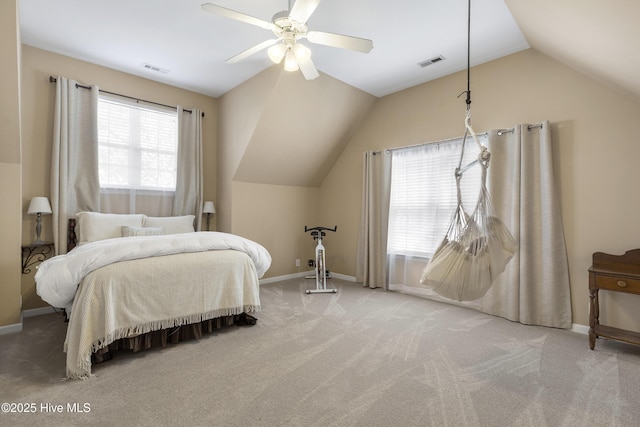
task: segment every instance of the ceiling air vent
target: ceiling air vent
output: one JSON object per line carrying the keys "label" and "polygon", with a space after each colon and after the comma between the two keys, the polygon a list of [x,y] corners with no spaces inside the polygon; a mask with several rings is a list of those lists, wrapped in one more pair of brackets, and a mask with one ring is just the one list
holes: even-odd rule
{"label": "ceiling air vent", "polygon": [[146,63],[144,63],[143,66],[144,68],[152,71],[159,72],[164,74],[169,73],[169,70],[158,67],[157,66]]}
{"label": "ceiling air vent", "polygon": [[440,56],[437,56],[421,62],[417,64],[421,67],[422,68],[423,68],[433,64],[444,60],[445,59],[442,55],[438,55]]}

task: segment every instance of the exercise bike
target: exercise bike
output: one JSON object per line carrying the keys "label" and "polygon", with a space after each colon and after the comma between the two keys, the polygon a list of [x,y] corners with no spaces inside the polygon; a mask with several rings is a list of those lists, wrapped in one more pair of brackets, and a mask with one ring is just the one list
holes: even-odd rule
{"label": "exercise bike", "polygon": [[[328,289],[326,283],[328,271],[326,270],[325,263],[325,249],[322,243],[322,238],[326,236],[325,231],[329,231],[336,232],[337,228],[337,225],[332,228],[318,227],[309,228],[305,225],[305,233],[310,232],[312,237],[318,242],[315,251],[316,258],[315,261],[315,269],[316,289],[306,290],[306,294],[319,293],[337,293],[337,290],[333,288]],[[309,278],[313,278],[315,276],[306,276]]]}

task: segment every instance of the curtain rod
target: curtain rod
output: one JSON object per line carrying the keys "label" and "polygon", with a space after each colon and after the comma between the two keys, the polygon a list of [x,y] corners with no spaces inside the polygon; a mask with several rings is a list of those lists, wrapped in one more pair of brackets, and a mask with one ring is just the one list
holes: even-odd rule
{"label": "curtain rod", "polygon": [[[456,137],[434,141],[426,142],[407,146],[392,148],[387,148],[385,153],[389,153],[393,151],[400,150],[410,149],[433,144],[447,143],[453,141],[462,139],[462,137]],[[486,133],[480,133],[475,136],[486,136],[489,134],[485,132]]]}
{"label": "curtain rod", "polygon": [[[514,132],[515,128],[512,128],[508,129],[501,129],[497,131],[497,134],[500,136],[504,134],[505,133],[510,133]],[[536,128],[541,128],[543,127],[543,123],[537,123],[539,124],[527,125],[527,130],[530,130]]]}
{"label": "curtain rod", "polygon": [[[457,140],[462,139],[462,137],[456,137],[435,141],[433,141],[417,144],[402,147],[392,148],[387,148],[385,153],[389,153],[393,151],[400,150],[409,149],[423,146],[432,144],[445,143]],[[496,132],[500,136],[505,133],[509,133],[514,132],[515,128],[508,129],[501,129]],[[539,123],[537,124],[527,125],[527,131],[535,128],[542,128],[544,123]],[[478,136],[486,136],[489,134],[486,132],[476,135]]]}
{"label": "curtain rod", "polygon": [[[133,97],[112,92],[100,89],[99,88],[99,92],[124,98],[136,101],[137,102],[142,102],[174,109],[177,109],[177,107],[173,106],[146,100],[140,99]],[[76,83],[76,88],[91,89],[91,86],[81,85],[83,84]],[[50,76],[49,81],[53,83],[57,81],[57,77]],[[193,110],[184,109],[182,110],[191,114]],[[202,112],[202,118],[206,115]]]}

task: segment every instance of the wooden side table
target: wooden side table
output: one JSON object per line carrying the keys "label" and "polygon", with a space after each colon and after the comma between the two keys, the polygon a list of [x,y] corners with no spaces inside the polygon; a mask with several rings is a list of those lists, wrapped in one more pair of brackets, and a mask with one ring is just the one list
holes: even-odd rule
{"label": "wooden side table", "polygon": [[593,254],[593,263],[589,270],[589,294],[590,300],[589,327],[589,345],[593,351],[597,337],[603,337],[640,345],[640,333],[599,324],[599,301],[598,296],[599,290],[636,294],[640,294],[640,249],[627,251],[624,255],[618,256],[597,252]]}

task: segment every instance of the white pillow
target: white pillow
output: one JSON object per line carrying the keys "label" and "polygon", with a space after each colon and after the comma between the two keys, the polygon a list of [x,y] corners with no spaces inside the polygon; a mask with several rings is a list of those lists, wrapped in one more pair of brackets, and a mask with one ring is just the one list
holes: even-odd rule
{"label": "white pillow", "polygon": [[163,233],[162,228],[156,227],[143,227],[121,226],[122,237],[143,236],[149,236],[162,235]]}
{"label": "white pillow", "polygon": [[121,226],[143,227],[144,214],[108,214],[93,212],[80,212],[75,215],[78,219],[77,230],[79,231],[78,244],[81,245],[89,242],[120,237],[122,236]]}
{"label": "white pillow", "polygon": [[186,215],[184,216],[162,217],[151,217],[145,216],[143,223],[144,227],[157,227],[162,229],[164,234],[176,234],[181,233],[194,232],[194,215]]}

